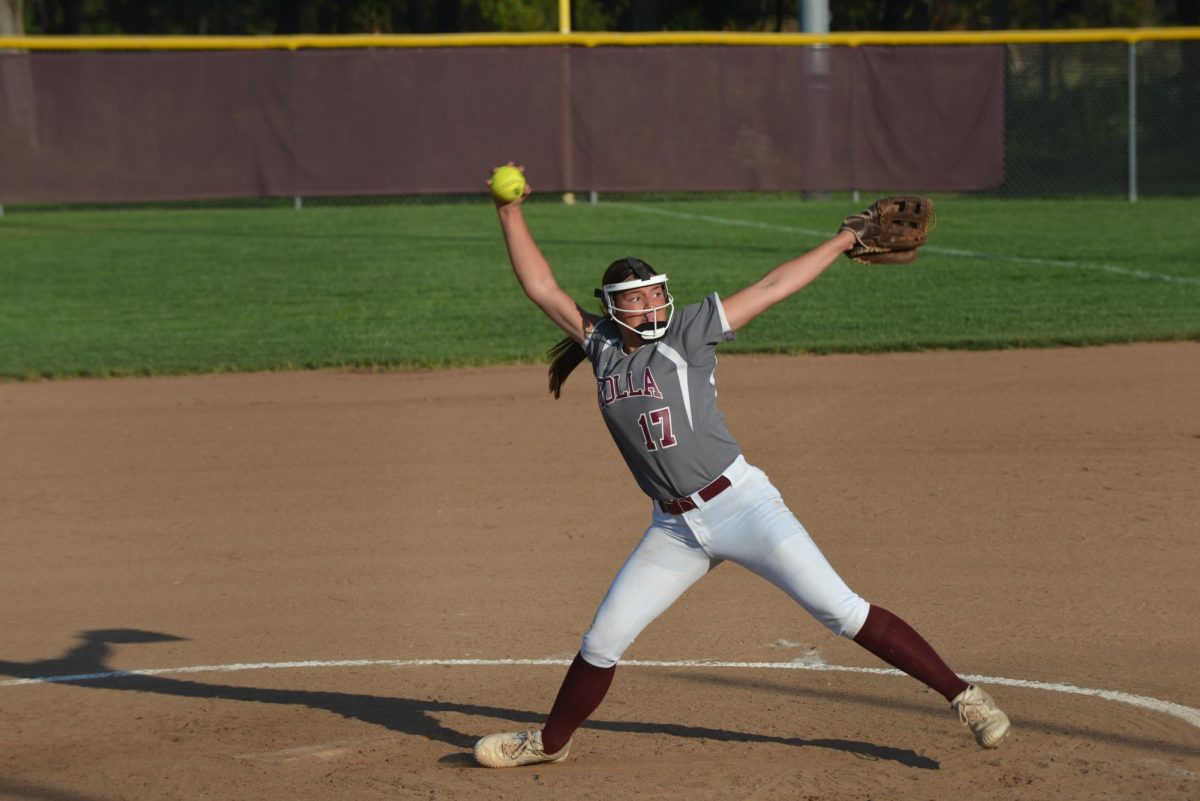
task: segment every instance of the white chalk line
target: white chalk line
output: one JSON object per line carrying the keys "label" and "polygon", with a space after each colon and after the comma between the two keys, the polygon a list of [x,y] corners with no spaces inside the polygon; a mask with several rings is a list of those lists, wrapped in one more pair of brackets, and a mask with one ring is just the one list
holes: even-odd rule
{"label": "white chalk line", "polygon": [[[1200,285],[1200,278],[1157,273],[1123,267],[1106,263],[1018,256],[949,248],[928,245],[923,248],[926,252],[978,260],[1006,262],[1018,264],[1046,266],[1055,268],[1093,270],[1145,280],[1151,280],[1177,284]],[[690,213],[652,207],[629,203],[619,202],[605,205],[676,218],[710,222],[715,224],[769,230],[774,230],[814,237],[823,240],[829,237],[831,232],[784,225]]]}
{"label": "white chalk line", "polygon": [[[568,666],[572,660],[559,658],[536,659],[406,659],[303,661],[195,666],[38,677],[0,681],[0,687],[56,683],[71,683],[120,678],[287,669],[384,666],[397,667],[429,667]],[[1008,686],[1100,698],[1175,717],[1196,728],[1200,728],[1200,710],[1151,697],[1110,690],[1092,689],[1069,684],[1034,681],[1001,677],[964,674],[963,679],[984,684]],[[903,672],[894,669],[844,666],[807,662],[739,662],[708,660],[630,660],[621,662],[623,666],[658,668],[683,668],[793,670],[837,672],[892,676],[905,676]]]}

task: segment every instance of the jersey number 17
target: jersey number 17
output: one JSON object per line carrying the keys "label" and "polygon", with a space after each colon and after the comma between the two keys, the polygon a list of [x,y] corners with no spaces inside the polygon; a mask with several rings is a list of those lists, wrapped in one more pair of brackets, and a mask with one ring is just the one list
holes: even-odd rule
{"label": "jersey number 17", "polygon": [[[663,407],[640,415],[638,421],[644,440],[645,447],[649,451],[654,451],[660,448],[668,448],[673,446],[678,442],[672,433],[671,418],[669,407]],[[656,443],[651,426],[657,427],[659,436]]]}

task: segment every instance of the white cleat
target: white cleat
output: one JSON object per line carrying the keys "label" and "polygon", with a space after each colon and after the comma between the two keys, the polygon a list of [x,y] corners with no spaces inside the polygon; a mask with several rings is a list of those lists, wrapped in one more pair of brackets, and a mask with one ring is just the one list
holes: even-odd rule
{"label": "white cleat", "polygon": [[1008,733],[1011,726],[1009,718],[1000,710],[987,692],[972,684],[952,700],[951,706],[958,714],[961,723],[971,729],[979,745],[985,748],[996,748]]}
{"label": "white cleat", "polygon": [[540,730],[494,734],[483,737],[474,746],[474,757],[480,765],[491,768],[499,768],[514,767],[531,764],[563,761],[567,758],[571,744],[569,740],[557,753],[547,754],[543,749]]}

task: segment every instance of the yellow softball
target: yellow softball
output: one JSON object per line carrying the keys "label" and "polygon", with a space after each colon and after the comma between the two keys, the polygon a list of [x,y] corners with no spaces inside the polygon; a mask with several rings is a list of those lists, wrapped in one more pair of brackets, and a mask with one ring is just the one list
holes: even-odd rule
{"label": "yellow softball", "polygon": [[491,194],[500,202],[510,202],[522,196],[524,192],[526,184],[524,177],[520,170],[512,165],[500,167],[494,171],[491,180]]}

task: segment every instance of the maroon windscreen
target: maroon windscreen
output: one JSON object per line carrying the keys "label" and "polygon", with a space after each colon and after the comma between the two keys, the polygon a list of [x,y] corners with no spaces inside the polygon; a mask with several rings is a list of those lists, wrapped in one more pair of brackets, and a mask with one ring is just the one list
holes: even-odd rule
{"label": "maroon windscreen", "polygon": [[864,189],[973,190],[997,187],[1003,180],[1004,47],[841,47],[611,46],[247,51],[0,54],[0,202],[140,201],[228,197],[482,192],[489,169],[510,159],[525,165],[534,187],[543,191],[804,190]]}

